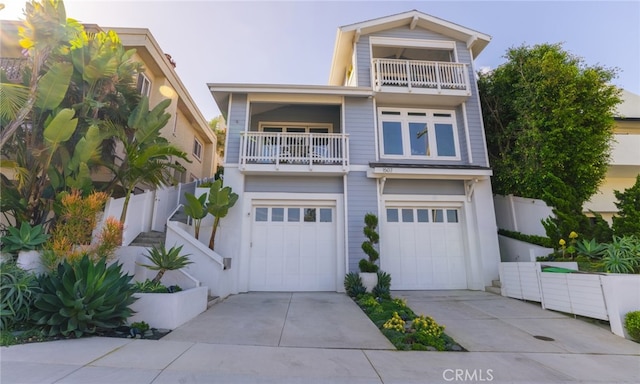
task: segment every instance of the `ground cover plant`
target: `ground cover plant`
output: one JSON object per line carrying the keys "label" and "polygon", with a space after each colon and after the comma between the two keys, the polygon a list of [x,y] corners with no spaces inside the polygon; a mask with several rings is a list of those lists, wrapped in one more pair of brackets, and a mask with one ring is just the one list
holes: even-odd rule
{"label": "ground cover plant", "polygon": [[453,339],[444,333],[445,327],[439,324],[431,317],[423,315],[416,315],[403,299],[392,298],[390,294],[391,276],[383,271],[378,271],[378,283],[371,293],[366,293],[357,273],[346,274],[344,283],[347,294],[351,297],[371,320],[398,350],[429,351],[465,351]]}

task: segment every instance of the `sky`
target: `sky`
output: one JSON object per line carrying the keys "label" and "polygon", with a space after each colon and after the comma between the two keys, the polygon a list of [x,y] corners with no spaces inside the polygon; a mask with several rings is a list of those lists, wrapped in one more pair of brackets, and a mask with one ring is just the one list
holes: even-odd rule
{"label": "sky", "polygon": [[[564,49],[584,59],[585,64],[619,69],[619,76],[612,83],[640,95],[640,0],[622,2],[610,1],[368,1],[244,1],[112,0],[108,1],[86,0],[66,0],[67,16],[85,23],[97,24],[103,27],[140,27],[149,29],[165,53],[170,54],[177,65],[176,71],[205,118],[209,120],[220,114],[206,83],[244,83],[325,85],[328,81],[337,28],[343,26],[414,9],[492,36],[492,40],[475,61],[475,68],[494,68],[505,62],[504,56],[508,48],[543,43],[562,43]],[[6,7],[0,11],[0,20],[23,19],[24,0],[0,0]]]}

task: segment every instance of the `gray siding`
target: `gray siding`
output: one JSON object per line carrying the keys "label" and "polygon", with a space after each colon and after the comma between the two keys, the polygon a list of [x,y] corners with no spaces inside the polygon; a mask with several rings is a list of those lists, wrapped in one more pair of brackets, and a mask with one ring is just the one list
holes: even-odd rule
{"label": "gray siding", "polygon": [[240,155],[240,136],[241,132],[244,132],[246,126],[247,98],[246,94],[232,94],[232,103],[227,121],[228,127],[228,144],[226,150],[226,164],[238,164]]}
{"label": "gray siding", "polygon": [[362,250],[361,245],[365,238],[363,234],[364,220],[365,214],[372,213],[379,215],[378,210],[376,186],[376,180],[368,178],[365,172],[351,172],[347,178],[347,197],[348,219],[347,225],[348,231],[348,263],[350,272],[358,272],[358,261],[366,256]]}
{"label": "gray siding", "polygon": [[385,182],[383,194],[400,194],[423,195],[465,195],[464,182],[460,180],[430,180],[396,179],[389,179]]}
{"label": "gray siding", "polygon": [[337,133],[341,131],[340,119],[340,106],[320,105],[287,105],[269,111],[257,114],[251,116],[251,131],[257,131],[260,122],[294,122],[317,123],[329,123],[333,125],[333,132]]}
{"label": "gray siding", "polygon": [[372,99],[350,98],[345,98],[345,132],[349,134],[349,146],[350,164],[368,165],[368,163],[375,160],[375,137],[377,130],[375,123],[375,114]]}
{"label": "gray siding", "polygon": [[252,175],[245,178],[245,192],[272,192],[295,193],[343,193],[343,181],[342,177],[321,177],[299,176],[294,177],[273,175],[274,176],[256,176]]}
{"label": "gray siding", "polygon": [[[464,116],[462,112],[462,106],[456,107],[458,133],[461,155],[461,160],[457,162],[446,161],[446,164],[467,164],[481,166],[489,166],[486,161],[486,149],[484,143],[481,121],[481,112],[479,102],[477,97],[478,89],[472,66],[472,59],[469,51],[466,47],[466,42],[456,41],[457,62],[469,64],[469,78],[472,94],[466,101],[467,121],[469,125],[469,137],[472,161],[470,161],[464,126]],[[422,28],[409,29],[407,25],[361,37],[356,45],[358,70],[358,86],[371,86],[371,63],[370,36],[451,41],[451,38]],[[393,162],[404,163],[413,163],[436,164],[443,163],[438,161],[401,160]],[[438,105],[413,105],[410,107],[438,108]],[[387,106],[408,107],[405,105],[387,105]]]}
{"label": "gray siding", "polygon": [[356,45],[357,78],[357,85],[361,87],[371,87],[371,74],[370,70],[371,64],[371,55],[369,41],[369,36],[361,36],[361,37]]}

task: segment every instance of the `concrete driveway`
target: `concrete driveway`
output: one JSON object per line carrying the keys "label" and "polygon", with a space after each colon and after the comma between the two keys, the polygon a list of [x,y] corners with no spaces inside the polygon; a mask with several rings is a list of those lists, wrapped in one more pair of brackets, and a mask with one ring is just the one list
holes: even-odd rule
{"label": "concrete driveway", "polygon": [[282,347],[303,347],[349,349],[395,349],[392,345],[352,300],[346,295],[327,292],[299,293],[268,293],[264,292],[234,295],[215,305],[204,313],[165,336],[162,340],[185,341],[213,344],[244,345]]}

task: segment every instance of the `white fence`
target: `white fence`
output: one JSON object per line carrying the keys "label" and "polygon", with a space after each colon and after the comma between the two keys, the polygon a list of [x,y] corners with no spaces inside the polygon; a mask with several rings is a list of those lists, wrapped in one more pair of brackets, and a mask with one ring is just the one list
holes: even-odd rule
{"label": "white fence", "polygon": [[506,196],[498,195],[494,195],[494,204],[497,224],[498,228],[518,232],[529,235],[546,236],[545,230],[541,223],[541,221],[553,215],[552,208],[547,206],[545,202],[541,200],[518,197],[511,195]]}
{"label": "white fence", "polygon": [[624,317],[628,312],[640,309],[640,275],[607,274],[563,273],[541,272],[541,264],[562,267],[577,270],[577,263],[529,262],[502,262],[500,266],[500,275],[502,295],[514,298],[540,302],[543,308],[609,321],[612,332],[619,336],[625,337],[624,325]]}
{"label": "white fence", "polygon": [[[139,194],[132,195],[129,203],[124,228],[122,246],[128,246],[141,232],[156,231],[164,232],[167,220],[180,203],[184,203],[184,193],[187,192],[194,194],[196,186],[208,180],[204,179],[185,184],[181,183],[176,186],[170,186],[152,191],[148,190]],[[102,219],[103,221],[110,216],[120,219],[124,204],[124,197],[116,199],[111,198],[107,202]]]}

